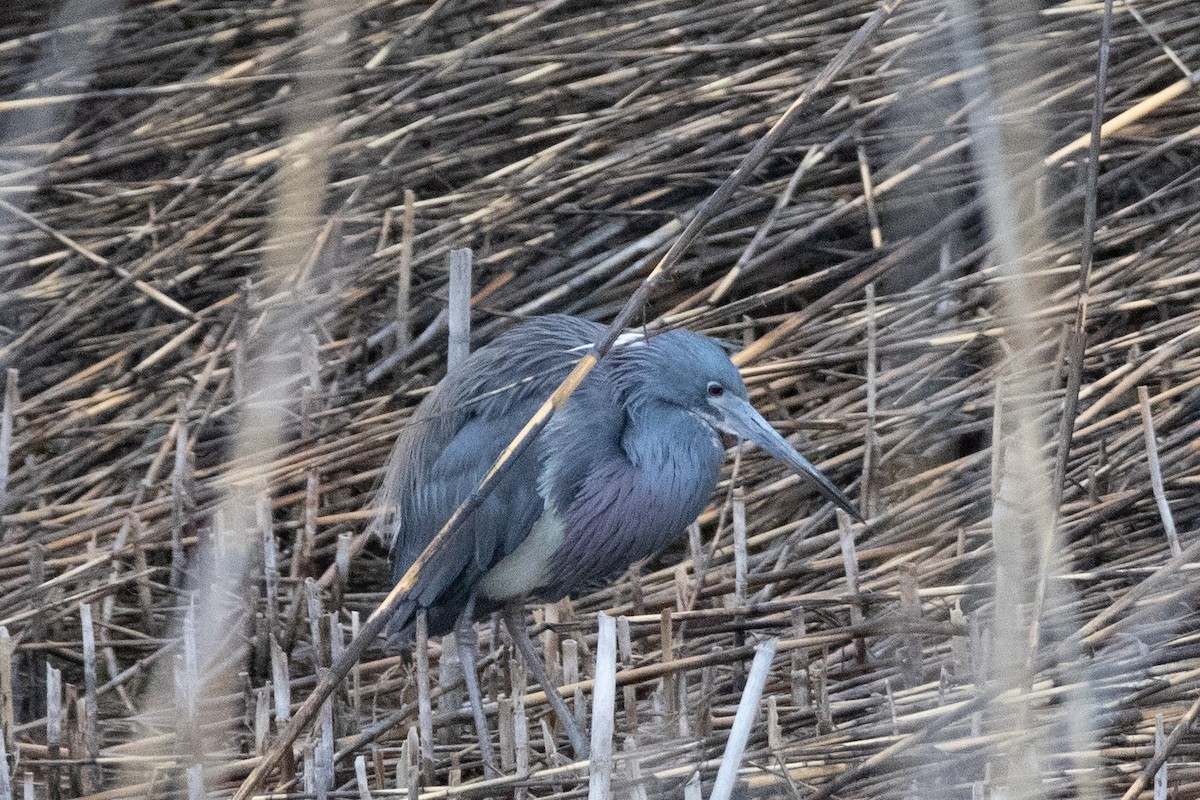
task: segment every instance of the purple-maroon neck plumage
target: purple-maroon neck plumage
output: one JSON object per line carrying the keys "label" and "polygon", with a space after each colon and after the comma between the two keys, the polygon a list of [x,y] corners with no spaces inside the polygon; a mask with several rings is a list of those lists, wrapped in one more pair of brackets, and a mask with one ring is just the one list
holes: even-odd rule
{"label": "purple-maroon neck plumage", "polygon": [[674,332],[642,341],[628,343],[612,354],[593,381],[586,382],[577,401],[568,402],[547,443],[548,456],[543,478],[546,495],[563,524],[563,542],[550,560],[541,595],[547,599],[561,596],[580,587],[600,583],[659,550],[682,533],[707,504],[717,482],[724,453],[717,431],[698,411],[709,383],[718,379],[744,393],[740,376],[726,355],[713,342],[687,332]]}

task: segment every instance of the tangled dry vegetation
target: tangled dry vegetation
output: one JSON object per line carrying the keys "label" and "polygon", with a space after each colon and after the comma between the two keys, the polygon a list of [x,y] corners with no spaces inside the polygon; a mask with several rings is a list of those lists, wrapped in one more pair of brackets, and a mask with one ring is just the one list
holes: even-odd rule
{"label": "tangled dry vegetation", "polygon": [[[8,370],[0,444],[0,706],[4,751],[0,797],[229,797],[389,587],[384,552],[363,540],[368,499],[397,430],[445,368],[447,251],[474,249],[474,345],[526,316],[559,310],[609,320],[705,199],[876,8],[868,1],[538,3],[364,1],[358,3],[69,1],[5,9],[0,21],[0,359]],[[739,343],[754,402],[869,512],[871,527],[845,526],[781,468],[751,451],[732,459],[717,497],[688,542],[604,590],[535,611],[546,655],[582,714],[590,713],[598,611],[618,618],[615,750],[610,791],[618,798],[709,798],[745,688],[766,677],[734,797],[1194,797],[1200,794],[1200,648],[1196,628],[1200,455],[1200,89],[1200,19],[1191,0],[1123,0],[1112,8],[1101,145],[1089,151],[1104,4],[905,0],[710,223],[640,316],[650,327],[683,326]],[[506,777],[485,784],[454,666],[433,643],[426,663],[373,646],[265,783],[279,797],[584,797],[590,768],[563,757],[561,735],[495,627],[482,626],[482,677]],[[760,642],[776,647],[765,674],[749,674]],[[430,714],[417,713],[421,682],[433,685]]]}

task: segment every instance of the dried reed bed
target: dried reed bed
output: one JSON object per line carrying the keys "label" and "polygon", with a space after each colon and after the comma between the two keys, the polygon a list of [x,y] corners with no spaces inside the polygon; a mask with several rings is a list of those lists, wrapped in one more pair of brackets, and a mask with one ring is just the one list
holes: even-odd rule
{"label": "dried reed bed", "polygon": [[[7,387],[0,436],[4,502],[0,546],[0,710],[6,756],[0,789],[47,797],[229,796],[387,588],[382,552],[361,546],[369,495],[397,429],[445,366],[448,250],[474,248],[474,345],[523,316],[555,310],[611,318],[715,186],[875,8],[870,3],[614,3],[607,6],[365,3],[308,15],[288,4],[183,2],[125,8],[66,2],[59,12],[10,13],[0,29],[0,287]],[[741,454],[688,543],[606,589],[535,612],[546,654],[582,714],[590,707],[599,611],[616,618],[615,750],[609,791],[616,797],[710,797],[745,686],[764,685],[734,785],[735,797],[1154,796],[1157,767],[1169,761],[1160,796],[1200,793],[1195,588],[1200,382],[1197,250],[1200,23],[1186,1],[1115,6],[1096,176],[1087,175],[1103,5],[1048,4],[1040,10],[907,0],[715,218],[644,312],[646,324],[690,327],[746,345],[741,360],[756,403],[871,512],[872,528],[844,525],[757,453]],[[586,796],[589,765],[572,763],[504,639],[484,626],[482,677],[507,777],[485,784],[452,663],[371,650],[270,782],[278,797]],[[288,168],[327,153],[329,180],[309,179],[318,218],[285,203]],[[1081,388],[1057,505],[1058,428],[1076,365]],[[246,420],[274,407],[275,438],[246,452]],[[1082,258],[1089,265],[1084,347],[1073,354]],[[751,669],[757,643],[774,640],[768,671]],[[253,555],[245,565],[225,560],[232,540]],[[1011,190],[1012,214],[995,201],[995,185]],[[1013,287],[1038,289],[1015,306]]]}

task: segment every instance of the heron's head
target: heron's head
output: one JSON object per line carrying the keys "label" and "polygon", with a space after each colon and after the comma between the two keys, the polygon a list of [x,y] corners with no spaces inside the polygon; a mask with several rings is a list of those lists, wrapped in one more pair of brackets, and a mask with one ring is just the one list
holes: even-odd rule
{"label": "heron's head", "polygon": [[684,331],[670,331],[630,345],[628,367],[623,371],[623,382],[631,383],[628,399],[634,403],[651,401],[680,407],[718,432],[752,442],[796,473],[812,481],[822,495],[857,519],[862,519],[846,495],[773,428],[748,400],[748,391],[738,370],[725,351],[712,339]]}

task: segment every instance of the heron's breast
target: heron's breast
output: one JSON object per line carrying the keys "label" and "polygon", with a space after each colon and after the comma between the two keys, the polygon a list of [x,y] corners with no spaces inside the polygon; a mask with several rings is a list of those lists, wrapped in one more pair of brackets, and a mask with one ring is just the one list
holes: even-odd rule
{"label": "heron's breast", "polygon": [[476,593],[483,598],[498,601],[506,600],[528,594],[541,585],[546,573],[549,562],[564,540],[564,524],[554,511],[547,507],[531,529],[528,536],[509,554],[488,571],[477,585]]}

